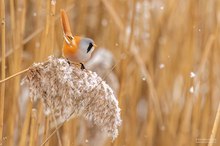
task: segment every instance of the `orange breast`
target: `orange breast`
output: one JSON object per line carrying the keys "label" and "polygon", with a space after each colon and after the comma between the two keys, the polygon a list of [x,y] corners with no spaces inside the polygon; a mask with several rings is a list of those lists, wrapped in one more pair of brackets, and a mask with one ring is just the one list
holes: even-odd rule
{"label": "orange breast", "polygon": [[63,52],[64,57],[66,57],[74,55],[77,53],[77,47],[75,45],[71,46],[69,45],[65,42],[64,41]]}
{"label": "orange breast", "polygon": [[71,60],[71,58],[73,58],[77,57],[77,53],[79,48],[80,37],[76,36],[74,36],[74,41],[73,39],[74,43],[73,41],[72,45],[67,44],[64,40],[63,53],[64,57],[65,57]]}

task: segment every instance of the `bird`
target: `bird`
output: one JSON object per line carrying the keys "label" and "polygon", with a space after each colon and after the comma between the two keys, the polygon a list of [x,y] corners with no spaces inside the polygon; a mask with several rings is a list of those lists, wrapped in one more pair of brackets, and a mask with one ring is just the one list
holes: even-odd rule
{"label": "bird", "polygon": [[83,63],[87,62],[91,57],[92,53],[97,46],[96,45],[92,39],[90,38],[78,36],[73,36],[70,27],[70,25],[66,11],[63,9],[61,9],[60,12],[61,19],[61,23],[63,30],[63,34],[64,40],[63,44],[62,53],[63,57],[67,59],[69,64],[73,62],[80,63],[81,65],[81,69],[85,69],[85,67]]}

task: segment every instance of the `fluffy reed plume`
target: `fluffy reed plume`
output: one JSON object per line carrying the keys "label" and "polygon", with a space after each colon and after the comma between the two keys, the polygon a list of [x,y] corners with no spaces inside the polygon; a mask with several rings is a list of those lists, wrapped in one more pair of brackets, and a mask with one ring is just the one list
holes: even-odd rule
{"label": "fluffy reed plume", "polygon": [[118,133],[118,127],[121,123],[120,114],[120,109],[118,106],[118,102],[115,97],[111,88],[94,72],[87,70],[82,70],[77,66],[73,64],[69,64],[66,59],[56,58],[50,55],[48,61],[41,63],[37,63],[32,66],[27,74],[25,81],[29,84],[30,95],[34,100],[38,99],[42,99],[44,103],[45,114],[53,114],[59,122],[63,122],[71,117],[77,116],[81,116],[93,122],[101,128],[101,130],[107,132],[108,135],[113,137],[113,139],[117,137]]}

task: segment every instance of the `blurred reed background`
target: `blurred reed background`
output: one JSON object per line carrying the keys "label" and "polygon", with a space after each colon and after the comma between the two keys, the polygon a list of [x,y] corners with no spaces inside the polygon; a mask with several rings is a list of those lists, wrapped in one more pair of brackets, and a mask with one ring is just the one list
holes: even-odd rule
{"label": "blurred reed background", "polygon": [[[211,1],[203,0],[126,0],[56,0],[1,0],[1,36],[1,80],[27,68],[34,62],[44,61],[50,55],[61,56],[61,52],[63,37],[59,17],[60,8],[67,10],[74,34],[85,36],[93,38],[98,46],[106,48],[113,53],[116,66],[113,71],[117,74],[120,85],[117,93],[123,122],[117,139],[112,143],[110,138],[103,142],[105,146],[198,146],[208,145],[210,139],[209,145],[220,145],[219,117],[217,113],[219,104],[220,86],[220,52],[219,35],[220,13],[220,1],[216,0]],[[9,80],[1,81],[0,120],[0,145],[7,146],[39,146],[52,132],[53,128],[49,126],[51,117],[44,117],[42,103],[33,104],[30,100],[27,93],[27,87],[20,85],[25,73],[21,75],[14,76]],[[80,129],[81,119],[76,118],[68,121],[59,129],[59,134],[54,134],[44,146],[64,146],[93,145],[87,139],[89,130],[80,135]],[[80,137],[83,142],[79,143]],[[97,144],[100,139],[96,139]]]}

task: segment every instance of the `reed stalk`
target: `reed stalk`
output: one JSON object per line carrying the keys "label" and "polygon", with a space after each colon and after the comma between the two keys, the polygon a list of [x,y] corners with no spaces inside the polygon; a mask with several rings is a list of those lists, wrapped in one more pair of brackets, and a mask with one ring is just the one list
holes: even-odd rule
{"label": "reed stalk", "polygon": [[54,33],[55,29],[55,12],[56,8],[55,10],[56,6],[56,0],[51,0],[50,5],[50,23],[51,21],[50,28],[50,32],[51,30],[50,34],[51,38],[50,39],[50,46],[49,50],[50,48],[49,54],[54,54],[55,40],[55,31]]}
{"label": "reed stalk", "polygon": [[42,146],[49,146],[48,139],[49,131],[50,125],[49,127],[50,121],[50,117],[48,116],[45,117],[44,131],[43,137],[43,141],[41,145]]}
{"label": "reed stalk", "polygon": [[[6,33],[5,18],[5,1],[3,0],[1,0],[1,55],[2,59],[1,66],[1,78],[2,80],[5,79],[6,75],[5,69],[6,65],[5,67],[6,61],[5,57],[6,47],[6,40],[5,35],[6,35],[5,31]],[[4,83],[2,84],[1,85],[1,89],[0,106],[0,143],[3,143],[3,135],[4,119],[4,106],[5,90],[5,83]]]}
{"label": "reed stalk", "polygon": [[218,107],[215,119],[211,134],[211,137],[210,135],[208,146],[213,146],[216,142],[216,136],[217,130],[219,126],[220,116],[220,105],[219,103]]}
{"label": "reed stalk", "polygon": [[31,116],[31,123],[30,127],[31,125],[30,132],[30,139],[29,146],[35,146],[36,144],[36,138],[35,138],[37,134],[37,110],[36,109],[32,109]]}
{"label": "reed stalk", "polygon": [[19,142],[19,146],[22,146],[27,145],[27,140],[29,128],[31,119],[32,112],[32,108],[33,106],[31,101],[30,101],[26,104],[28,104],[27,106],[27,110],[24,121],[22,127],[20,138]]}

